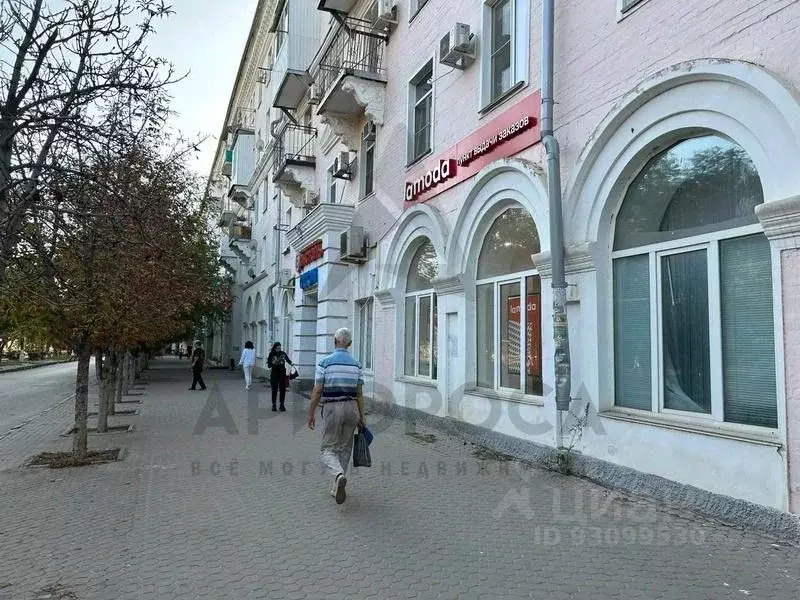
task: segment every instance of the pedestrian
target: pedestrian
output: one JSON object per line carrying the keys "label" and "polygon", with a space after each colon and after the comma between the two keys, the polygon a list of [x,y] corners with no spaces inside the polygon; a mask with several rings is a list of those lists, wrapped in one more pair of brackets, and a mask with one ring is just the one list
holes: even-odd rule
{"label": "pedestrian", "polygon": [[280,411],[285,413],[286,377],[286,363],[293,365],[287,354],[282,349],[280,342],[275,342],[273,345],[267,360],[267,365],[271,369],[270,378],[272,397],[272,412],[277,411],[276,404],[278,393],[280,391]]}
{"label": "pedestrian", "polygon": [[352,335],[349,329],[341,328],[336,331],[334,337],[335,350],[318,364],[316,369],[314,387],[312,391],[307,423],[309,428],[313,430],[316,424],[315,416],[317,404],[322,404],[321,416],[323,420],[321,450],[321,460],[333,478],[331,493],[337,504],[342,504],[346,498],[347,471],[352,454],[355,430],[365,426],[365,420],[362,391],[363,383],[361,367],[348,350],[352,342]]}
{"label": "pedestrian", "polygon": [[194,341],[194,350],[191,355],[193,376],[192,384],[189,390],[195,390],[198,382],[201,390],[205,390],[206,386],[202,378],[202,372],[205,359],[205,354],[200,341]]}
{"label": "pedestrian", "polygon": [[244,374],[246,386],[246,390],[251,389],[252,373],[255,362],[255,355],[254,346],[251,341],[247,341],[241,355],[239,366],[242,366]]}

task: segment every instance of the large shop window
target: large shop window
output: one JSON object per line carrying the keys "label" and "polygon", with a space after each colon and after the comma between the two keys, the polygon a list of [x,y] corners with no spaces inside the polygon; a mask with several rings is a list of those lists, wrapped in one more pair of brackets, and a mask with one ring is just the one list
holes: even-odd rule
{"label": "large shop window", "polygon": [[541,316],[541,282],[537,271],[532,268],[531,255],[540,252],[540,242],[537,229],[531,216],[520,206],[504,211],[492,224],[483,242],[477,265],[476,314],[477,384],[479,388],[514,390],[533,395],[543,396]]}
{"label": "large shop window", "polygon": [[419,247],[412,259],[406,283],[405,308],[405,326],[404,373],[408,376],[437,379],[437,299],[433,289],[433,281],[437,276],[438,268],[435,249],[429,241]]}
{"label": "large shop window", "polygon": [[683,140],[650,160],[629,188],[616,221],[613,261],[615,398],[616,406],[659,412],[692,413],[710,420],[777,428],[777,394],[770,248],[753,210],[764,201],[761,184],[756,168],[741,146],[714,134]]}

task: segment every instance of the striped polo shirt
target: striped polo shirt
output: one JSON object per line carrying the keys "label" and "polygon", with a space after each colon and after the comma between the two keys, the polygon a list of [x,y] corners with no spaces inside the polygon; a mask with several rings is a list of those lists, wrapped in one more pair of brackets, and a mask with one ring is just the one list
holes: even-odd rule
{"label": "striped polo shirt", "polygon": [[315,385],[322,385],[322,403],[355,400],[357,396],[357,386],[363,385],[361,366],[347,350],[338,347],[333,353],[323,359],[317,366],[315,373]]}

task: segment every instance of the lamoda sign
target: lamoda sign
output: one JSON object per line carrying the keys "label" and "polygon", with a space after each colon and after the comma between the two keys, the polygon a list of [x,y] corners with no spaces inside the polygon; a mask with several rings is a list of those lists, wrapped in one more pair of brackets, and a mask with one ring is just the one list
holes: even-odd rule
{"label": "lamoda sign", "polygon": [[429,191],[443,182],[456,176],[457,168],[456,160],[452,159],[442,159],[434,169],[430,170],[412,182],[407,182],[405,186],[405,198],[406,202],[412,202],[423,193]]}
{"label": "lamoda sign", "polygon": [[425,201],[475,175],[485,166],[493,161],[512,156],[540,141],[539,122],[538,116],[541,102],[539,92],[535,92],[513,106],[493,120],[474,132],[445,153],[432,164],[428,164],[425,171],[405,183],[404,198],[406,204]]}

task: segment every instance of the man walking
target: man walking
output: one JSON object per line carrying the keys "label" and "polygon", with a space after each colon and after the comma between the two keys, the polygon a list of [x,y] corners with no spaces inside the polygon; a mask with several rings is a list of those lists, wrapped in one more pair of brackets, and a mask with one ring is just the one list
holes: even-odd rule
{"label": "man walking", "polygon": [[199,383],[201,390],[205,390],[206,386],[201,375],[205,358],[205,353],[201,346],[201,341],[195,341],[194,344],[195,348],[191,356],[192,361],[193,381],[190,390],[196,390],[196,385]]}
{"label": "man walking", "polygon": [[313,430],[316,424],[315,417],[317,405],[321,403],[323,407],[322,412],[323,426],[321,448],[321,459],[333,478],[331,493],[335,498],[337,504],[343,504],[346,498],[345,488],[347,481],[346,474],[352,454],[355,429],[365,425],[362,390],[363,382],[360,365],[348,351],[352,341],[352,335],[349,329],[341,328],[336,331],[334,337],[335,350],[318,364],[315,375],[315,384],[312,391],[308,417],[308,427]]}

